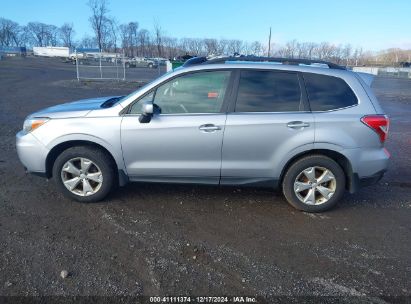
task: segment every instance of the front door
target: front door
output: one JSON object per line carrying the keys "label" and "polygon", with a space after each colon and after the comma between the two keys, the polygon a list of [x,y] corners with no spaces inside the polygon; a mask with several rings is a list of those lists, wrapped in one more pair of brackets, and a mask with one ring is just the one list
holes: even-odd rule
{"label": "front door", "polygon": [[[222,110],[231,73],[230,71],[204,71],[185,74],[167,81],[157,87],[140,99],[136,101],[122,120],[121,137],[123,156],[130,179],[136,181],[149,181],[210,183],[215,184],[219,182],[221,166],[221,150],[226,117],[226,113]],[[141,105],[148,101],[153,101],[161,113],[154,114],[149,123],[140,123],[138,119],[141,112]]]}

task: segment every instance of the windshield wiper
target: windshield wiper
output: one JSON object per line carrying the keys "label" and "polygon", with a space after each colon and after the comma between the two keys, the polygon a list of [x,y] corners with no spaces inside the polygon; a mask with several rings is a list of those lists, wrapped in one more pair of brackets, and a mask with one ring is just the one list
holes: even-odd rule
{"label": "windshield wiper", "polygon": [[113,106],[115,104],[121,99],[125,96],[120,96],[118,97],[114,97],[107,100],[103,103],[102,103],[100,107],[103,108],[109,108]]}

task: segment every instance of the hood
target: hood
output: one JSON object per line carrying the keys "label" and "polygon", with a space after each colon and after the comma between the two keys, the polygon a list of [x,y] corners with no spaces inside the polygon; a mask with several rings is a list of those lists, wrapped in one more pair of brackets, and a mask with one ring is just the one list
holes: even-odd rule
{"label": "hood", "polygon": [[[32,114],[28,117],[38,117],[61,118],[65,118],[82,117],[87,115],[90,111],[95,110],[101,110],[110,107],[122,97],[120,96],[111,96],[107,97],[104,97],[85,99],[58,105],[46,108]],[[114,103],[111,101],[115,101]]]}

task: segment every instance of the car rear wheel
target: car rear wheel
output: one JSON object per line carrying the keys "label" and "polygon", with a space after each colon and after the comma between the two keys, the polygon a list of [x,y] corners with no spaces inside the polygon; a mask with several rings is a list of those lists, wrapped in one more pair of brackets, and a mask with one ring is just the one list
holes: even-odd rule
{"label": "car rear wheel", "polygon": [[285,175],[283,181],[283,192],[288,202],[297,209],[307,212],[319,212],[327,210],[335,206],[344,193],[345,187],[345,175],[343,170],[340,165],[330,158],[323,155],[312,155],[299,159],[290,166]]}
{"label": "car rear wheel", "polygon": [[59,155],[56,160],[53,167],[53,178],[57,186],[66,197],[82,202],[93,202],[101,200],[107,196],[113,187],[115,179],[115,172],[114,167],[110,158],[105,152],[99,149],[90,147],[73,147],[66,150]]}

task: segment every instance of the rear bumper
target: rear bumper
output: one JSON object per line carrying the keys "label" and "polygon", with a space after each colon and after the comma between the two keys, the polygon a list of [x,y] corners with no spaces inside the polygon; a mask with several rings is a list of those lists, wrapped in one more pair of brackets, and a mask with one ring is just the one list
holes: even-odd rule
{"label": "rear bumper", "polygon": [[363,177],[360,178],[357,173],[354,173],[352,177],[351,182],[350,193],[354,193],[358,191],[360,188],[373,185],[379,182],[382,178],[387,170],[385,169],[378,172],[371,176]]}
{"label": "rear bumper", "polygon": [[386,170],[383,170],[372,176],[359,178],[360,187],[370,186],[375,184],[379,182],[382,178]]}
{"label": "rear bumper", "polygon": [[360,149],[354,149],[344,150],[343,153],[350,162],[351,167],[347,175],[349,176],[347,189],[351,192],[349,193],[354,193],[364,186],[368,186],[377,183],[381,179],[388,168],[390,157],[388,151],[384,148],[362,148]]}

